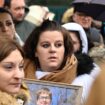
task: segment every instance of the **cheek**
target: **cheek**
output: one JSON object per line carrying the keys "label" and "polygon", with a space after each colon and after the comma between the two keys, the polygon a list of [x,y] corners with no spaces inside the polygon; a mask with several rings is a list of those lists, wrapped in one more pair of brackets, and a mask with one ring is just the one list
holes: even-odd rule
{"label": "cheek", "polygon": [[37,105],[41,105],[42,101],[41,100],[37,100]]}
{"label": "cheek", "polygon": [[25,77],[24,68],[22,72],[21,70],[21,77],[24,78]]}
{"label": "cheek", "polygon": [[12,39],[14,39],[15,36],[13,32],[12,31],[9,37]]}
{"label": "cheek", "polygon": [[64,56],[65,50],[63,47],[60,51],[59,49],[58,55],[61,60],[63,60]]}
{"label": "cheek", "polygon": [[0,73],[0,85],[2,81],[2,84],[4,82],[5,83],[9,83],[10,81],[13,77],[13,71],[12,73],[7,71],[5,71],[5,69],[0,68],[1,72]]}
{"label": "cheek", "polygon": [[16,32],[15,29],[14,25],[13,25],[9,28],[12,29],[13,32]]}
{"label": "cheek", "polygon": [[37,57],[40,64],[40,65],[46,62],[47,56],[48,54],[41,53],[37,53],[36,52],[35,57]]}
{"label": "cheek", "polygon": [[[5,87],[7,87],[7,83],[8,85],[9,80],[6,76],[4,77],[1,76],[0,79],[0,90],[5,90]],[[4,78],[5,78],[5,79],[4,80]]]}
{"label": "cheek", "polygon": [[75,16],[74,15],[73,20],[78,23],[80,20],[81,19],[77,16]]}
{"label": "cheek", "polygon": [[73,44],[74,50],[78,49],[77,48],[77,45],[75,44]]}
{"label": "cheek", "polygon": [[35,53],[35,57],[37,57],[39,59],[43,59],[45,56],[44,51],[43,53],[41,52],[37,52],[39,53]]}
{"label": "cheek", "polygon": [[48,53],[48,50],[42,49],[43,48],[38,48],[35,53],[35,57],[41,58],[45,57],[45,54],[47,57]]}
{"label": "cheek", "polygon": [[88,22],[89,27],[90,25],[91,27],[92,22],[90,19]]}
{"label": "cheek", "polygon": [[9,26],[11,27],[8,27],[10,35],[11,33],[13,37],[15,33],[16,32],[14,26]]}

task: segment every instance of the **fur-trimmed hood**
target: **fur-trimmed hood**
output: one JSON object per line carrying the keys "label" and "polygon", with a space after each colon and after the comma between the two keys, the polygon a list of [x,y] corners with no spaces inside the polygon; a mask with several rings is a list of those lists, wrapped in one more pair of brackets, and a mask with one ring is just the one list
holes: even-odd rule
{"label": "fur-trimmed hood", "polygon": [[[24,101],[24,103],[28,102],[30,98],[29,90],[28,90],[27,86],[23,83],[20,90],[18,94],[14,95],[11,95],[5,92],[0,91],[0,105],[19,105],[17,101],[17,99],[20,99]],[[21,96],[22,96],[22,97],[21,98]]]}
{"label": "fur-trimmed hood", "polygon": [[84,74],[90,74],[94,68],[93,59],[86,54],[76,54],[76,55],[78,62],[77,72],[77,76]]}
{"label": "fur-trimmed hood", "polygon": [[9,94],[8,94],[5,92],[0,91],[0,105],[18,105],[17,101],[16,101],[15,97]]}

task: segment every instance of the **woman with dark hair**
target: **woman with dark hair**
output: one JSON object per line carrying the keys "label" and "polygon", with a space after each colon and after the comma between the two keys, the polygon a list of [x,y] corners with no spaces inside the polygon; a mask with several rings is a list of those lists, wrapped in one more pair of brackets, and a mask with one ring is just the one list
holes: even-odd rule
{"label": "woman with dark hair", "polygon": [[[79,85],[83,86],[83,93],[82,98],[83,102],[84,102],[88,94],[87,92],[90,88],[93,79],[91,76],[82,74],[81,79],[78,75],[77,77],[77,60],[73,53],[74,51],[73,47],[73,43],[70,36],[68,31],[64,29],[61,25],[56,22],[47,20],[45,21],[44,21],[42,25],[36,28],[28,38],[24,46],[25,56],[26,57],[25,64],[25,76],[26,78],[43,80],[48,81],[58,82]],[[76,82],[78,79],[78,83]]]}
{"label": "woman with dark hair", "polygon": [[10,38],[15,40],[21,45],[23,45],[23,42],[18,35],[15,30],[14,24],[13,21],[13,17],[11,13],[7,10],[3,8],[0,8],[0,35],[4,36],[8,36]]}

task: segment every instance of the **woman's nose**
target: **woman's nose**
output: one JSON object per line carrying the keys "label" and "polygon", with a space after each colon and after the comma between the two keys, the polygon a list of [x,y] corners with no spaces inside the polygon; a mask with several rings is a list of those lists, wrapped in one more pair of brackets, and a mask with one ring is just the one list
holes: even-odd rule
{"label": "woman's nose", "polygon": [[55,52],[56,50],[56,48],[53,44],[50,48],[51,53],[52,52]]}
{"label": "woman's nose", "polygon": [[16,68],[15,73],[15,78],[22,79],[24,78],[24,70],[20,70],[20,68]]}

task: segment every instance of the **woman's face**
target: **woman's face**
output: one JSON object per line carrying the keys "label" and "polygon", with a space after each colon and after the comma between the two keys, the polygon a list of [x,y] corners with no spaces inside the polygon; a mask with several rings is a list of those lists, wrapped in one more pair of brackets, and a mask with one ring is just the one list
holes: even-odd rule
{"label": "woman's face", "polygon": [[73,42],[74,52],[76,52],[80,50],[80,42],[75,32],[69,32],[72,40]]}
{"label": "woman's face", "polygon": [[37,105],[50,105],[51,104],[51,100],[49,94],[47,93],[41,93],[39,96],[38,100],[37,101]]}
{"label": "woman's face", "polygon": [[5,91],[5,92],[13,94],[18,92],[20,90],[22,79],[24,78],[23,63],[23,57],[22,57],[20,52],[16,49],[17,50],[12,51],[5,59],[0,62],[0,90]]}
{"label": "woman's face", "polygon": [[36,49],[35,56],[36,58],[37,56],[40,64],[41,69],[44,71],[48,71],[50,72],[58,69],[61,65],[63,61],[64,57],[65,50],[64,45],[64,41],[62,33],[58,31],[47,31],[43,32],[40,36],[38,44]]}
{"label": "woman's face", "polygon": [[15,34],[15,30],[12,18],[11,18],[10,14],[6,13],[0,13],[0,35],[4,36],[8,36],[12,39],[13,39]]}

